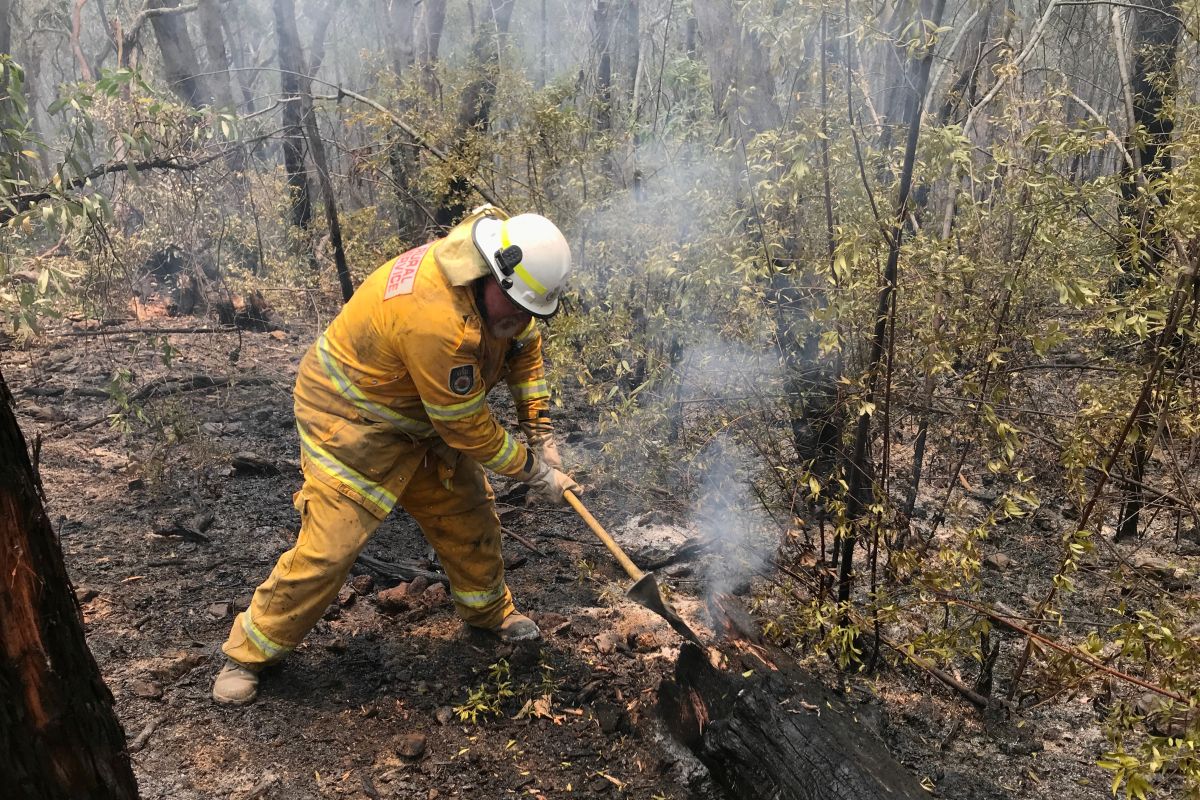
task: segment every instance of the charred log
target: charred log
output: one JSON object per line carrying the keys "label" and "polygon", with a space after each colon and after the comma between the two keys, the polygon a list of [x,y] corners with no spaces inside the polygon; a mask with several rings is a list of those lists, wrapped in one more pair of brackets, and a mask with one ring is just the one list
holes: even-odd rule
{"label": "charred log", "polygon": [[748,800],[923,800],[929,796],[919,783],[859,721],[844,700],[815,681],[782,651],[754,639],[753,625],[735,602],[723,597],[717,627],[738,641],[739,661],[736,670],[714,668],[706,652],[688,642],[682,646],[673,679],[659,686],[659,706],[664,720],[674,736],[701,760],[731,797]]}

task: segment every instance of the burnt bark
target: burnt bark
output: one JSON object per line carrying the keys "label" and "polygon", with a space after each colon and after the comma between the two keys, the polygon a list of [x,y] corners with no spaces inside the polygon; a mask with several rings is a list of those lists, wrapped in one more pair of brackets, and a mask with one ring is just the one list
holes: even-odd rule
{"label": "burnt bark", "polygon": [[715,669],[701,649],[687,642],[681,648],[673,681],[665,681],[659,689],[660,709],[670,731],[707,766],[714,779],[736,797],[751,800],[920,800],[929,797],[916,779],[891,757],[884,745],[856,720],[853,712],[840,697],[805,678],[797,665],[776,651],[772,651],[773,664],[752,663],[750,676]]}
{"label": "burnt bark", "polygon": [[[179,13],[155,14],[149,18],[162,56],[165,75],[169,86],[181,99],[194,108],[198,108],[213,100],[206,78],[202,77],[198,57],[188,32],[184,12]],[[148,10],[179,8],[180,0],[150,0],[147,5]]]}
{"label": "burnt bark", "polygon": [[297,27],[293,0],[274,0],[273,9],[276,34],[281,93],[284,100],[282,150],[290,197],[290,217],[292,225],[303,229],[311,223],[312,211],[305,161],[304,110],[302,104],[302,79],[305,69]]}
{"label": "burnt bark", "polygon": [[353,294],[354,288],[344,250],[336,201],[323,141],[320,134],[315,111],[312,107],[311,98],[307,98],[305,125],[320,185],[324,210],[334,257],[337,275],[344,302],[349,300]]}
{"label": "burnt bark", "polygon": [[113,698],[85,641],[78,605],[63,560],[62,550],[45,511],[40,483],[28,456],[26,444],[12,410],[12,397],[0,374],[0,573],[5,577],[0,582],[0,771],[5,797],[14,800],[58,800],[62,798],[86,798],[90,800],[137,800],[137,787],[125,747],[125,734],[113,711]]}

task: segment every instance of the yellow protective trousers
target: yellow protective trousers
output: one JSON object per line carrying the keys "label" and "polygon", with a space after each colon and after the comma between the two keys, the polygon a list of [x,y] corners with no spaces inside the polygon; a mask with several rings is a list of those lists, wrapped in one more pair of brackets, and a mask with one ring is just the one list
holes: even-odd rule
{"label": "yellow protective trousers", "polygon": [[[253,669],[280,659],[297,646],[325,612],[343,584],[356,557],[383,519],[312,473],[311,461],[304,459],[305,483],[294,500],[301,517],[301,528],[295,546],[281,556],[269,577],[256,590],[249,608],[238,615],[222,650],[230,659]],[[494,495],[481,467],[471,459],[459,458],[453,468],[431,453],[426,453],[397,499],[417,522],[427,540],[435,550],[451,582],[451,594],[460,617],[470,625],[487,628],[496,626],[515,609],[504,579],[500,523],[494,507]]]}

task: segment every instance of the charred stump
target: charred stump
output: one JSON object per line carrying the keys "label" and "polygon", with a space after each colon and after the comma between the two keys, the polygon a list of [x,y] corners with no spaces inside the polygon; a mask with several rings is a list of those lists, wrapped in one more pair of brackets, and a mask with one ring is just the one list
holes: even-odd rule
{"label": "charred stump", "polygon": [[10,800],[134,800],[138,793],[125,745],[124,731],[113,713],[113,697],[103,681],[84,636],[79,609],[64,564],[61,548],[43,506],[41,488],[11,407],[11,396],[0,374],[0,576],[0,733],[0,794]]}
{"label": "charred stump", "polygon": [[798,665],[779,650],[760,644],[741,642],[738,669],[719,669],[711,664],[708,653],[689,643],[682,645],[673,681],[664,681],[659,691],[659,708],[671,733],[704,763],[717,783],[738,800],[927,800],[929,795],[918,782],[857,719],[842,698],[807,677]]}

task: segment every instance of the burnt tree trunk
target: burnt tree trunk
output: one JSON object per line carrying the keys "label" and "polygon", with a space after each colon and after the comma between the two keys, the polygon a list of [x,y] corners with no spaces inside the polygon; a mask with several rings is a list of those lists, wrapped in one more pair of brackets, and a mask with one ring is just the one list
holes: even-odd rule
{"label": "burnt tree trunk", "polygon": [[67,574],[60,546],[43,506],[40,484],[29,459],[26,444],[11,408],[12,398],[0,374],[0,576],[0,689],[0,780],[6,800],[60,800],[65,797],[92,800],[136,800],[137,788],[127,752],[124,732],[113,712],[113,699],[88,648],[72,586]]}
{"label": "burnt tree trunk", "polygon": [[311,223],[312,211],[307,175],[305,168],[305,137],[303,120],[304,114],[301,101],[304,63],[297,27],[293,0],[274,0],[273,7],[283,108],[283,127],[282,151],[290,196],[291,224],[304,230]]}
{"label": "burnt tree trunk", "polygon": [[[196,51],[189,35],[184,11],[177,13],[157,14],[150,19],[163,60],[164,71],[170,88],[192,108],[198,108],[213,100],[206,80],[202,75]],[[147,5],[148,9],[174,9],[180,6],[179,0],[152,0]]]}
{"label": "burnt tree trunk", "polygon": [[[659,707],[670,731],[704,763],[715,780],[739,800],[926,800],[929,796],[920,785],[855,718],[841,698],[817,684],[805,680],[798,667],[775,651],[771,665],[747,653],[737,671],[721,671],[712,666],[703,650],[687,642],[681,648],[673,681],[665,681],[659,689]],[[752,674],[745,678],[742,671],[749,665]]]}

